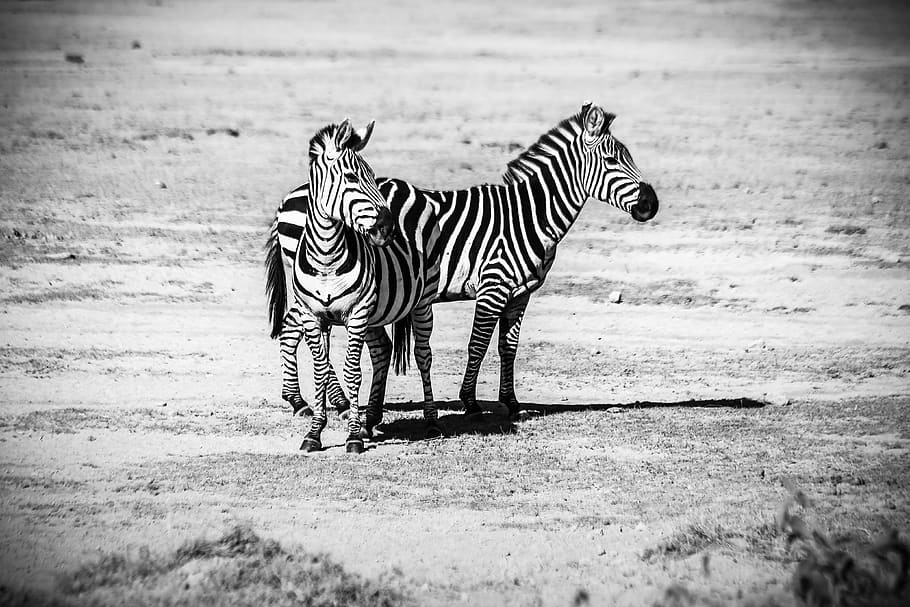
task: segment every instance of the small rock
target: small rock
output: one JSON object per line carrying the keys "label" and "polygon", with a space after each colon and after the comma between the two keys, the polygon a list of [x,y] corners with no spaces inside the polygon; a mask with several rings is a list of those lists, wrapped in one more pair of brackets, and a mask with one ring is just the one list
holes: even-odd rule
{"label": "small rock", "polygon": [[762,340],[758,340],[749,344],[745,349],[746,352],[766,349],[766,343]]}
{"label": "small rock", "polygon": [[54,253],[46,255],[46,259],[51,260],[63,260],[76,259],[76,254],[71,252],[65,252],[63,253]]}
{"label": "small rock", "polygon": [[76,53],[65,53],[65,61],[76,64],[83,64],[85,63],[83,55]]}
{"label": "small rock", "polygon": [[881,261],[885,263],[892,264],[897,264],[901,262],[901,257],[895,253],[887,253],[881,256]]}
{"label": "small rock", "polygon": [[595,347],[590,350],[590,354],[593,355],[599,355],[602,353],[600,349]]}
{"label": "small rock", "polygon": [[769,405],[776,406],[787,406],[791,404],[791,400],[786,396],[782,394],[766,393],[762,396],[761,401]]}
{"label": "small rock", "polygon": [[876,149],[887,149],[888,145],[887,141],[881,140],[876,143],[875,146]]}
{"label": "small rock", "polygon": [[622,300],[622,292],[617,290],[610,292],[608,298],[610,303],[619,304]]}
{"label": "small rock", "polygon": [[878,204],[882,202],[882,201],[881,197],[877,196],[873,196],[871,200],[872,204]]}
{"label": "small rock", "polygon": [[131,48],[134,49],[141,49],[141,42],[137,40],[133,40],[131,43]]}
{"label": "small rock", "polygon": [[163,182],[159,180],[156,180],[154,185],[160,189],[167,189],[168,186]]}

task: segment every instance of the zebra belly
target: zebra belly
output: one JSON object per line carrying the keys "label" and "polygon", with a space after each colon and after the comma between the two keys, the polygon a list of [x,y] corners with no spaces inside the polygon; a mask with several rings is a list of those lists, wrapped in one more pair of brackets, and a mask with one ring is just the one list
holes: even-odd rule
{"label": "zebra belly", "polygon": [[343,324],[354,309],[371,297],[371,284],[355,284],[352,280],[358,273],[352,273],[339,276],[313,276],[299,273],[295,278],[296,285],[295,292],[297,301],[315,317],[327,320],[335,324]]}

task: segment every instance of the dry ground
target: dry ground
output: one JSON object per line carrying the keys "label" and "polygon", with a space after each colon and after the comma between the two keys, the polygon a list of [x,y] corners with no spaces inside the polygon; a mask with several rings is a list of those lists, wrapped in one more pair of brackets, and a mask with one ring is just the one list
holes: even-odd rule
{"label": "dry ground", "polygon": [[[400,590],[418,604],[569,605],[583,588],[593,605],[648,605],[681,583],[702,601],[789,605],[794,555],[774,532],[773,519],[788,477],[817,498],[817,519],[848,546],[865,543],[889,526],[910,532],[910,42],[910,16],[900,3],[784,2],[575,3],[504,3],[190,2],[7,2],[0,5],[0,519],[0,585],[54,590],[55,576],[108,552],[169,551],[189,538],[215,537],[239,522],[288,545],[328,554],[348,571]],[[494,405],[480,427],[462,422],[455,402],[472,312],[468,304],[437,307],[434,378],[449,438],[420,442],[417,375],[391,379],[384,439],[359,459],[344,455],[339,424],[333,420],[326,452],[305,456],[296,451],[304,425],[280,402],[278,345],[267,339],[261,261],[265,231],[281,195],[303,179],[305,139],[320,125],[346,117],[378,124],[367,158],[377,171],[441,189],[497,180],[508,159],[590,98],[619,115],[614,127],[662,198],[662,213],[646,226],[592,201],[562,246],[550,279],[528,309],[518,363],[519,397],[545,414],[511,426]],[[482,398],[496,395],[498,362],[491,351],[479,386]],[[623,290],[623,304],[607,303],[614,289]]]}

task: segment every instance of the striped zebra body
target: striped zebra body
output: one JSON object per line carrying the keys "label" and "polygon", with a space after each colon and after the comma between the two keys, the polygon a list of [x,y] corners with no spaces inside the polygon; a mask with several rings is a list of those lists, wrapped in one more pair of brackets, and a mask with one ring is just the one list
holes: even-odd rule
{"label": "striped zebra body", "polygon": [[[476,377],[497,323],[499,327],[498,345],[501,362],[499,399],[513,414],[520,409],[514,390],[514,364],[522,320],[530,295],[542,285],[553,263],[558,244],[574,223],[588,198],[594,198],[621,209],[638,221],[648,221],[658,212],[658,199],[652,187],[644,182],[627,149],[608,131],[614,116],[591,104],[585,104],[580,112],[557,125],[508,165],[503,184],[478,186],[456,191],[412,190],[433,209],[440,235],[440,275],[436,301],[477,300],[460,397],[469,415],[481,412],[476,402]],[[276,225],[288,243],[292,242],[295,220],[291,209],[279,209]],[[393,208],[397,202],[390,197],[389,203]]]}
{"label": "striped zebra body", "polygon": [[[363,451],[363,438],[380,419],[385,380],[393,348],[383,326],[395,322],[402,330],[413,325],[415,356],[424,384],[425,412],[430,436],[438,432],[430,378],[431,357],[428,340],[432,329],[431,303],[437,291],[438,264],[435,258],[438,234],[435,223],[427,221],[429,211],[413,204],[400,207],[394,216],[385,202],[392,184],[386,184],[386,192],[380,192],[370,169],[358,154],[369,138],[354,135],[345,123],[324,128],[311,142],[309,185],[299,187],[285,201],[306,201],[301,234],[289,273],[285,264],[271,253],[280,246],[276,230],[272,230],[268,263],[273,317],[279,316],[285,305],[278,295],[286,292],[285,278],[290,277],[294,301],[280,323],[273,324],[273,333],[280,332],[284,370],[282,396],[296,408],[302,407],[297,372],[296,352],[302,336],[313,354],[316,394],[310,430],[301,447],[304,451],[321,449],[320,435],[326,423],[325,401],[334,377],[328,358],[328,330],[333,325],[344,325],[349,336],[343,376],[350,404],[347,447],[350,452]],[[366,342],[374,362],[374,383],[365,420],[361,420],[358,396],[361,380],[360,353]]]}

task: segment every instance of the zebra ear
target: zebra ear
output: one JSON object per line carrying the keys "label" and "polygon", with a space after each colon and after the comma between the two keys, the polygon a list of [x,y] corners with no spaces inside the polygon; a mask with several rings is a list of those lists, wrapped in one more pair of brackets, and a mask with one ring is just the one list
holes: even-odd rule
{"label": "zebra ear", "polygon": [[356,132],[355,136],[358,141],[352,146],[352,149],[357,152],[362,151],[368,143],[371,137],[375,123],[375,121],[371,121],[365,128],[363,132]]}
{"label": "zebra ear", "polygon": [[603,110],[598,106],[590,105],[584,115],[583,122],[586,133],[590,137],[595,137],[601,134],[601,131],[605,121],[605,115]]}
{"label": "zebra ear", "polygon": [[335,132],[334,141],[336,150],[340,151],[343,149],[353,133],[353,129],[351,126],[349,119],[346,118],[338,127]]}

